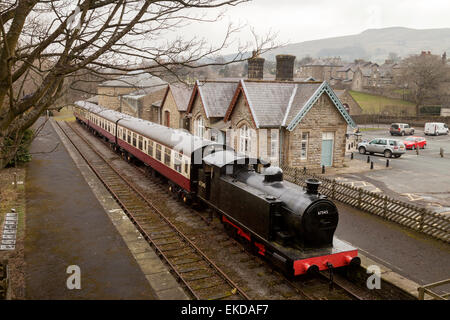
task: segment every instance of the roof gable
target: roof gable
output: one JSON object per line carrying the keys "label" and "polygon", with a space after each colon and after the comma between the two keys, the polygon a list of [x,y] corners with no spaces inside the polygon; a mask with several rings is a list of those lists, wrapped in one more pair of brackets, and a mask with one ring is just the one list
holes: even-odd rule
{"label": "roof gable", "polygon": [[211,118],[216,117],[221,118],[225,117],[229,104],[235,93],[238,82],[236,81],[207,81],[201,82],[197,80],[188,105],[187,112],[190,113],[192,109],[195,98],[198,94],[202,102],[207,118]]}
{"label": "roof gable", "polygon": [[318,100],[322,94],[326,93],[348,124],[352,127],[356,127],[356,125],[351,117],[345,109],[341,102],[337,96],[327,82],[325,80],[319,87],[298,112],[289,123],[286,130],[292,131],[298,125],[308,112]]}
{"label": "roof gable", "polygon": [[169,84],[162,100],[161,105],[164,105],[167,99],[167,98],[169,91],[170,91],[175,102],[177,108],[179,112],[184,112],[187,110],[190,100],[192,92],[192,88],[188,87],[187,85],[177,84]]}

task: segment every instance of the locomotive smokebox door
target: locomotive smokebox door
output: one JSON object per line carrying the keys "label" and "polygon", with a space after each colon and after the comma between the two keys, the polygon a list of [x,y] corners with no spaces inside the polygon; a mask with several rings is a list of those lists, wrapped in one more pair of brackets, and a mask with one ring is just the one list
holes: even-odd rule
{"label": "locomotive smokebox door", "polygon": [[211,166],[205,164],[202,169],[201,168],[198,172],[198,195],[202,198],[209,201],[210,197],[211,181],[211,176],[213,171]]}

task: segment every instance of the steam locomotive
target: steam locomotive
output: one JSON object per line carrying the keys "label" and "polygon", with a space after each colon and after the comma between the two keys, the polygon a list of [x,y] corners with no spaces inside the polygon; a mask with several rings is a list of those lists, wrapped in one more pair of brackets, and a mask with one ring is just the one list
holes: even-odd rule
{"label": "steam locomotive", "polygon": [[128,159],[136,158],[154,171],[167,178],[171,191],[177,193],[184,202],[200,201],[206,204],[218,214],[227,231],[237,238],[258,255],[264,256],[288,275],[296,276],[309,272],[360,264],[357,249],[333,236],[339,221],[338,210],[334,203],[318,192],[320,182],[314,179],[307,180],[305,189],[283,180],[283,173],[280,168],[271,166],[262,160],[238,153],[231,148],[193,135],[183,130],[174,129],[133,117],[80,100],[74,108],[74,114],[78,122],[83,124],[96,134],[101,136]]}

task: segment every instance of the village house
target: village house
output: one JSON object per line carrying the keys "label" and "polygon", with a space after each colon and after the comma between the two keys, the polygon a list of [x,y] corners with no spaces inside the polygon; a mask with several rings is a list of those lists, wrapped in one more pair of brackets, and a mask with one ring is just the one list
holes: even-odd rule
{"label": "village house", "polygon": [[[355,124],[335,93],[327,82],[293,82],[293,69],[295,57],[287,55],[278,55],[277,60],[277,76],[275,81],[262,80],[262,72],[255,72],[254,59],[249,59],[249,79],[239,81],[230,104],[224,118],[224,122],[229,124],[227,139],[228,144],[240,152],[264,159],[275,165],[284,165],[311,169],[323,166],[343,167],[345,153],[347,126],[355,127]],[[256,64],[261,68],[262,64],[259,56]]]}
{"label": "village house", "polygon": [[197,80],[194,86],[186,112],[185,118],[189,119],[189,129],[192,134],[221,143],[226,144],[226,131],[227,125],[223,121],[224,117],[237,87],[238,81],[234,80],[200,81]]}
{"label": "village house", "polygon": [[173,128],[178,129],[180,128],[189,130],[190,120],[185,118],[185,116],[189,102],[192,92],[192,88],[184,84],[177,84],[169,84],[167,88],[161,103],[161,114],[162,120],[161,124]]}
{"label": "village house", "polygon": [[163,97],[167,87],[167,82],[157,77],[145,72],[132,72],[112,80],[105,81],[99,84],[97,88],[98,104],[106,108],[118,111],[136,117],[155,122],[160,123],[160,103]]}
{"label": "village house", "polygon": [[298,77],[306,78],[311,77],[318,81],[330,81],[333,79],[338,77],[338,71],[344,66],[340,58],[322,58],[320,59],[316,59],[309,63],[304,65],[301,65],[297,73]]}

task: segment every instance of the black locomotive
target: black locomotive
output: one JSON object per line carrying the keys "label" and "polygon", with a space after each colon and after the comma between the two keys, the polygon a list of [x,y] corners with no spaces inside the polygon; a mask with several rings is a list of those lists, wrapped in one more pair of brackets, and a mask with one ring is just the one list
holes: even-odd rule
{"label": "black locomotive", "polygon": [[333,236],[339,221],[337,206],[325,196],[318,193],[319,181],[314,179],[307,180],[306,190],[283,180],[283,174],[281,169],[238,154],[231,150],[221,150],[203,157],[203,164],[198,169],[198,183],[197,196],[217,211],[221,216],[226,228],[260,254],[271,260],[289,274],[298,275],[313,270],[322,270],[360,263],[356,249]]}

